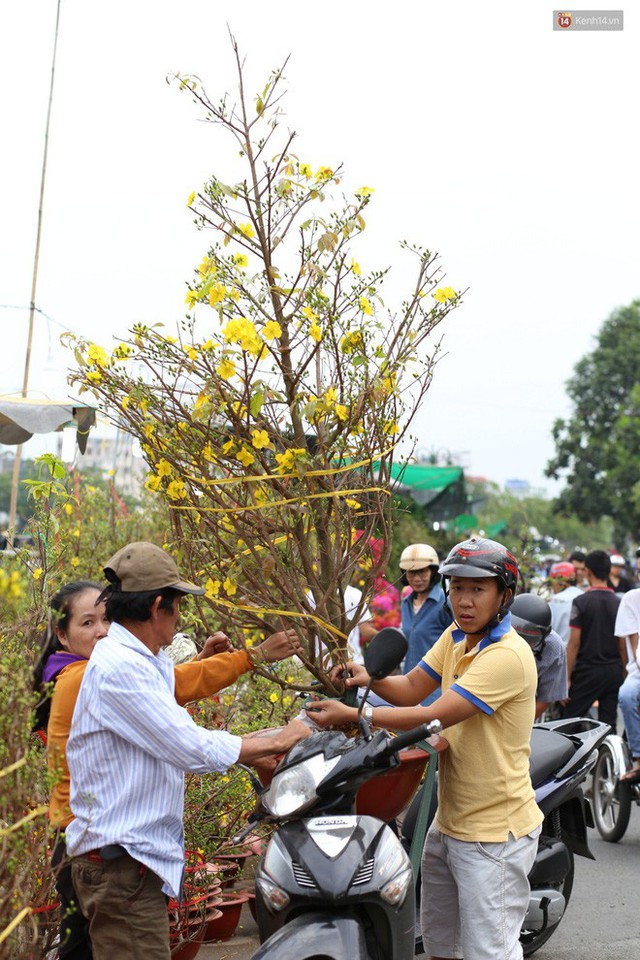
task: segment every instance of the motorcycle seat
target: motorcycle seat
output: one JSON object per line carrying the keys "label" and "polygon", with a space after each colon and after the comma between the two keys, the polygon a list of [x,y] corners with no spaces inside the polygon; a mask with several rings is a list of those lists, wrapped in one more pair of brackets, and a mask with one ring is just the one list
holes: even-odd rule
{"label": "motorcycle seat", "polygon": [[571,740],[559,733],[543,728],[533,726],[531,738],[530,775],[534,788],[547,779],[556,771],[562,768],[571,758],[576,750]]}

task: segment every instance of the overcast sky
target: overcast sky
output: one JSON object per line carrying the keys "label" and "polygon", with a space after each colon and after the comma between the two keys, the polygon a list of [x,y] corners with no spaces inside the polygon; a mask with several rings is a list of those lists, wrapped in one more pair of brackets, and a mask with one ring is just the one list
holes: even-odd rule
{"label": "overcast sky", "polygon": [[[444,328],[446,353],[415,427],[421,451],[462,452],[470,471],[503,483],[513,476],[555,489],[542,475],[552,449],[550,425],[571,408],[563,386],[610,311],[639,297],[640,193],[637,144],[638,5],[626,10],[624,32],[553,32],[552,6],[542,2],[410,2],[396,5],[326,0],[318,4],[173,0],[62,0],[37,303],[52,320],[38,316],[29,395],[65,396],[66,355],[57,344],[63,326],[107,345],[138,321],[174,324],[184,311],[185,284],[209,243],[193,226],[185,198],[219,167],[221,132],[200,122],[192,101],[164,82],[167,72],[197,73],[214,99],[234,85],[234,70],[227,32],[228,22],[247,57],[251,90],[257,90],[289,53],[287,121],[298,132],[297,154],[313,166],[344,164],[345,185],[375,187],[366,233],[357,242],[358,260],[369,267],[393,264],[399,291],[407,275],[398,240],[410,239],[440,253],[447,284],[470,291]],[[28,310],[32,272],[43,142],[56,8],[55,0],[8,0],[0,5],[0,69],[2,73],[0,183],[0,394],[21,390]]]}

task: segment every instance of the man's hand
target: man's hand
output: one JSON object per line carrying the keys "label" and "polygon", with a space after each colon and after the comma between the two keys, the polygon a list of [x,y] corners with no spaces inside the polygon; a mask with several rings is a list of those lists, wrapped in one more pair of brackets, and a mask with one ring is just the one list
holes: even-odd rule
{"label": "man's hand", "polygon": [[306,725],[297,720],[293,720],[286,726],[276,730],[272,734],[259,732],[242,737],[242,746],[238,760],[242,763],[250,764],[265,757],[286,753],[294,744],[310,735],[310,730]]}
{"label": "man's hand", "polygon": [[218,631],[207,638],[200,653],[195,657],[198,661],[206,659],[216,654],[230,652],[233,648],[230,640],[223,632]]}
{"label": "man's hand", "polygon": [[342,675],[345,669],[343,665],[338,665],[332,668],[330,678],[333,683],[338,684],[341,682],[348,688],[357,687],[366,687],[370,680],[370,676],[364,666],[353,661],[347,661],[346,668],[351,675],[345,679]]}
{"label": "man's hand", "polygon": [[331,699],[323,700],[317,700],[309,701],[305,706],[305,710],[310,719],[321,728],[326,729],[336,726],[340,726],[356,722],[357,720],[357,709],[347,706],[340,701]]}
{"label": "man's hand", "polygon": [[290,629],[271,634],[265,641],[250,650],[250,654],[257,654],[256,661],[260,661],[270,663],[280,661],[288,658],[296,654],[303,654],[303,650],[295,630]]}

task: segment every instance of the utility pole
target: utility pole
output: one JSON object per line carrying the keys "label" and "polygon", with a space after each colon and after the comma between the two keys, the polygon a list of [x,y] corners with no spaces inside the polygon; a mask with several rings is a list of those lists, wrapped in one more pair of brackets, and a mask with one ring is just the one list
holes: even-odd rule
{"label": "utility pole", "polygon": [[[23,399],[27,397],[28,389],[35,311],[37,281],[42,227],[44,194],[46,175],[49,132],[51,115],[60,14],[61,0],[58,0],[57,5],[49,97],[45,133],[43,159],[41,176],[36,241],[30,303],[28,334],[23,381],[22,394]],[[18,493],[22,453],[22,443],[16,449],[12,479],[9,519],[8,526],[8,548],[14,545]]]}

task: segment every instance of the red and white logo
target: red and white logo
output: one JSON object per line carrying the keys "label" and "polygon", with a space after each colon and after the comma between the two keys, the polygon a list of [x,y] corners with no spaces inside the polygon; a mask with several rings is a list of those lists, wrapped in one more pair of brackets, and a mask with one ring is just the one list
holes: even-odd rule
{"label": "red and white logo", "polygon": [[558,12],[557,19],[558,26],[562,28],[571,28],[573,20],[570,12]]}

